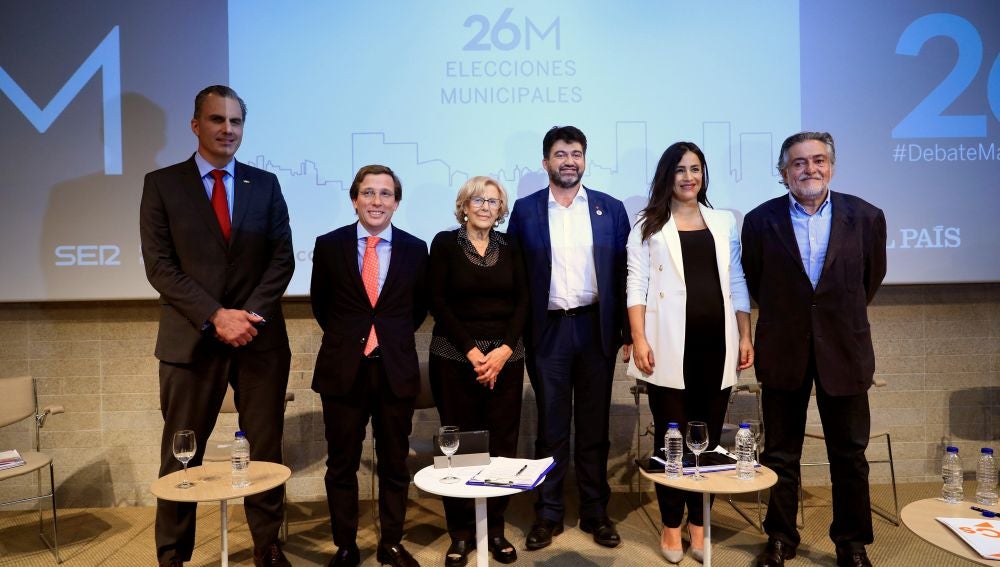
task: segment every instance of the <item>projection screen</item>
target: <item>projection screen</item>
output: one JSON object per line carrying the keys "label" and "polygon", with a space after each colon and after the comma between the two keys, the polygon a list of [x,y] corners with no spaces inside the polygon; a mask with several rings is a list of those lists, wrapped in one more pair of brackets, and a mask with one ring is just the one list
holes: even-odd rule
{"label": "projection screen", "polygon": [[707,154],[711,204],[741,216],[763,201],[786,192],[774,167],[782,139],[802,129],[831,131],[839,149],[832,189],[858,195],[885,210],[889,232],[889,283],[1000,282],[1000,229],[994,200],[1000,193],[1000,4],[992,1],[690,2],[270,2],[261,0],[137,3],[122,0],[91,3],[41,2],[7,3],[0,26],[0,301],[124,299],[155,297],[144,276],[138,241],[138,205],[144,173],[189,158],[197,145],[190,128],[194,94],[206,85],[224,82],[238,91],[249,107],[239,160],[276,173],[289,206],[297,265],[288,295],[307,295],[314,237],[356,219],[347,192],[355,170],[369,162],[390,165],[401,177],[405,194],[393,222],[427,240],[456,223],[451,213],[459,186],[471,175],[499,178],[513,199],[546,186],[540,139],[553,124],[575,124],[589,136],[585,185],[621,198],[632,215],[643,207],[659,154],[673,141],[690,140]]}

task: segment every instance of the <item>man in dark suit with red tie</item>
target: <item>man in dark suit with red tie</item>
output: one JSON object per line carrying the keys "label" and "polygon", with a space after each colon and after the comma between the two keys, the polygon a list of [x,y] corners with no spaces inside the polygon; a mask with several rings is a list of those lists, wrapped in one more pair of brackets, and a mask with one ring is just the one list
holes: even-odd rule
{"label": "man in dark suit with red tie", "polygon": [[419,565],[401,544],[410,477],[406,462],[415,398],[421,387],[414,333],[427,314],[426,269],[428,254],[425,242],[392,225],[390,220],[402,197],[402,185],[393,171],[383,165],[369,165],[359,169],[349,190],[359,221],[318,237],[314,248],[311,293],[313,314],[324,332],[311,387],[321,395],[328,452],[325,480],[334,542],[338,549],[328,566],[351,567],[361,563],[356,540],[358,525],[358,472],[367,422],[371,417],[377,460],[381,538],[377,550],[377,561],[399,567],[413,567]]}
{"label": "man in dark suit with red tie", "polygon": [[763,385],[764,451],[761,462],[777,473],[764,525],[770,541],[755,563],[760,567],[780,566],[795,556],[800,537],[796,525],[801,456],[808,404],[813,386],[825,437],[833,491],[833,522],[829,532],[836,548],[837,566],[864,567],[871,565],[864,546],[873,542],[866,450],[870,431],[870,410],[867,392],[873,382],[875,361],[867,309],[886,275],[886,221],[882,211],[858,197],[830,190],[836,155],[832,136],[825,132],[801,132],[786,139],[780,150],[778,168],[789,193],[761,204],[745,217],[742,233],[742,260],[748,288],[760,308],[756,330],[756,377]]}
{"label": "man in dark suit with red tie", "polygon": [[[216,421],[228,384],[233,386],[240,425],[251,444],[251,460],[281,462],[284,403],[290,360],[290,350],[281,305],[282,296],[292,276],[294,265],[288,212],[275,175],[234,161],[242,136],[247,107],[231,88],[218,85],[206,88],[197,95],[191,127],[198,140],[198,150],[189,160],[149,173],[145,179],[140,208],[140,233],[143,259],[148,280],[160,295],[160,321],[155,353],[160,362],[160,400],[164,426],[161,443],[160,477],[182,468],[171,452],[174,431],[193,429],[199,447],[190,465],[200,465],[207,439]],[[277,539],[283,516],[283,486],[245,499],[246,513],[254,543],[255,566],[289,566]],[[194,544],[196,504],[158,500],[155,536],[160,565],[179,566],[190,559]]]}

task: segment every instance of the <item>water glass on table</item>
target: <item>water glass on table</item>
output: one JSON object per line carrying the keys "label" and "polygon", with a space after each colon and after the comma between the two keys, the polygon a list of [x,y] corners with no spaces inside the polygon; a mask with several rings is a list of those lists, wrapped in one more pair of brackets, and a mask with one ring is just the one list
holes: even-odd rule
{"label": "water glass on table", "polygon": [[188,481],[186,471],[188,463],[194,456],[197,448],[195,433],[191,430],[178,430],[173,437],[173,454],[182,464],[184,472],[182,481],[175,487],[183,489],[189,488],[194,485]]}
{"label": "water glass on table", "polygon": [[698,481],[703,480],[705,478],[700,472],[699,459],[701,453],[708,447],[709,441],[709,437],[707,427],[707,423],[702,421],[689,421],[687,428],[687,432],[685,440],[688,448],[695,454],[695,472],[692,479]]}
{"label": "water glass on table", "polygon": [[443,426],[439,428],[438,439],[438,443],[441,450],[448,458],[448,475],[442,478],[440,482],[448,484],[459,482],[459,478],[452,474],[452,455],[456,453],[459,447],[460,440],[458,434],[460,429],[456,426]]}

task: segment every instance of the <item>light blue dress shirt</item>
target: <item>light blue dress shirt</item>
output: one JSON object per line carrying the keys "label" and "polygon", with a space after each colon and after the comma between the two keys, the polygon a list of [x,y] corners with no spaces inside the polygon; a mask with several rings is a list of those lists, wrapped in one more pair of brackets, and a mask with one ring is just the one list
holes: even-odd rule
{"label": "light blue dress shirt", "polygon": [[789,210],[793,229],[800,253],[802,263],[814,289],[817,285],[821,275],[827,251],[830,236],[832,213],[832,204],[830,200],[830,193],[828,190],[826,200],[822,203],[815,213],[810,215],[795,199],[789,192]]}
{"label": "light blue dress shirt", "polygon": [[[381,294],[389,266],[391,255],[392,226],[391,224],[379,234],[375,235],[381,239],[376,246],[376,252],[379,262],[378,291]],[[363,262],[367,239],[370,234],[362,224],[358,221],[357,225],[358,249],[358,268],[361,273]]]}
{"label": "light blue dress shirt", "polygon": [[219,169],[225,170],[226,174],[223,178],[223,182],[225,187],[230,220],[232,219],[234,200],[234,179],[235,159],[231,160],[224,168],[217,168],[207,162],[197,151],[194,158],[206,190],[207,195],[210,202],[214,186],[214,178],[211,174],[212,170]]}

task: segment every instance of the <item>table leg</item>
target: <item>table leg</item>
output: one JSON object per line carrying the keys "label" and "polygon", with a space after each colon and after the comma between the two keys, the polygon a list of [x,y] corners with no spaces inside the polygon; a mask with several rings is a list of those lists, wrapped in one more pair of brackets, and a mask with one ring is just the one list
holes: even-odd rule
{"label": "table leg", "polygon": [[221,534],[221,567],[228,567],[228,519],[227,500],[220,500]]}
{"label": "table leg", "polygon": [[711,522],[710,518],[711,506],[711,494],[706,491],[703,495],[704,549],[704,567],[711,567]]}
{"label": "table leg", "polygon": [[488,539],[487,513],[486,498],[475,498],[475,508],[476,530],[477,550],[476,554],[478,567],[489,567],[487,538]]}

